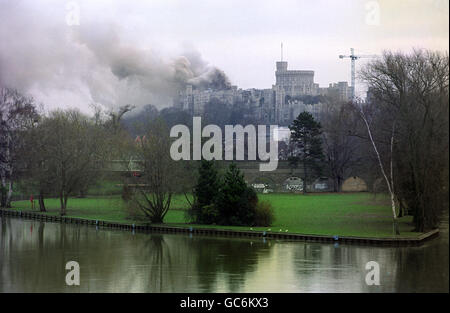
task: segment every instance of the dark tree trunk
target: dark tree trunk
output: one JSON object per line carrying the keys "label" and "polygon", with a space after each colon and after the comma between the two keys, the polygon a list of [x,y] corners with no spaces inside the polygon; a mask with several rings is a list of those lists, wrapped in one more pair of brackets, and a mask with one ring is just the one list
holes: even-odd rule
{"label": "dark tree trunk", "polygon": [[60,215],[63,216],[66,214],[66,206],[65,197],[63,192],[61,192],[60,195]]}
{"label": "dark tree trunk", "polygon": [[304,159],[303,162],[304,175],[303,184],[303,194],[306,194],[307,192],[307,172],[306,163]]}
{"label": "dark tree trunk", "polygon": [[404,210],[403,201],[401,200],[398,201],[399,205],[399,211],[397,217],[399,218],[403,217],[404,213]]}
{"label": "dark tree trunk", "polygon": [[[11,208],[11,200],[12,194],[10,193],[13,187],[13,182],[11,181],[10,180],[8,192],[6,194],[5,207],[7,208]],[[6,190],[5,191],[6,193]]]}
{"label": "dark tree trunk", "polygon": [[333,191],[335,192],[339,192],[339,177],[335,176],[333,179]]}
{"label": "dark tree trunk", "polygon": [[5,188],[2,186],[0,186],[0,191],[1,195],[0,196],[1,198],[0,203],[0,207],[2,208],[6,208],[6,199],[7,197],[6,192],[6,188]]}
{"label": "dark tree trunk", "polygon": [[66,213],[67,207],[68,197],[67,192],[64,196],[64,216]]}
{"label": "dark tree trunk", "polygon": [[395,235],[400,235],[400,233],[397,219],[395,218],[393,222],[393,226]]}
{"label": "dark tree trunk", "polygon": [[415,225],[415,227],[414,231],[419,232],[423,232],[424,230],[424,222],[423,213],[422,210],[424,209],[419,206],[421,205],[417,205],[416,209],[415,207],[415,212],[413,220]]}
{"label": "dark tree trunk", "polygon": [[39,202],[39,208],[41,212],[46,212],[46,210],[44,200],[44,195],[42,191],[40,191],[38,200]]}

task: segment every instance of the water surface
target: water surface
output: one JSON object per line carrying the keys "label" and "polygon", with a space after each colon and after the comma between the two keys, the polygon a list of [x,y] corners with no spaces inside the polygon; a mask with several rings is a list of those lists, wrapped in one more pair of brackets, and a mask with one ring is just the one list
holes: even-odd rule
{"label": "water surface", "polygon": [[[0,292],[448,292],[449,281],[448,276],[449,261],[448,256],[448,217],[443,224],[440,237],[417,247],[377,247],[274,240],[226,238],[176,234],[148,234],[98,228],[92,226],[64,224],[0,217]],[[81,276],[81,286],[66,286],[65,281],[67,261],[76,261],[80,264]],[[380,266],[380,286],[368,286],[365,281],[366,272],[365,266],[368,261],[377,261]]]}

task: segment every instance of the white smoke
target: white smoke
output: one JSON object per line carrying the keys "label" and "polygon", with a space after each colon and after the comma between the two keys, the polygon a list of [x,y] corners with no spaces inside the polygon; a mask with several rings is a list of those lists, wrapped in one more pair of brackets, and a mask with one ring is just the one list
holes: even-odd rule
{"label": "white smoke", "polygon": [[64,25],[62,20],[55,19],[51,12],[40,11],[36,16],[36,10],[25,6],[26,2],[5,1],[0,12],[0,85],[16,88],[23,92],[30,93],[39,100],[53,102],[52,106],[87,106],[90,102],[112,108],[126,104],[132,104],[138,107],[150,103],[159,108],[171,105],[173,96],[188,83],[198,88],[209,88],[220,89],[229,88],[230,84],[225,74],[207,63],[195,49],[188,49],[178,57],[169,57],[155,51],[154,47],[138,48],[136,44],[124,40],[120,26],[111,22],[100,23],[83,21],[80,25],[71,27]]}

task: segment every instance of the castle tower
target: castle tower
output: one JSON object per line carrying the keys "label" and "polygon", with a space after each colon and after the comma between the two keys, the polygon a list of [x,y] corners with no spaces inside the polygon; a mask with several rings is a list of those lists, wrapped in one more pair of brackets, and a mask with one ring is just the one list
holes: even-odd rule
{"label": "castle tower", "polygon": [[288,62],[284,61],[279,61],[277,62],[276,63],[276,71],[279,72],[287,72]]}

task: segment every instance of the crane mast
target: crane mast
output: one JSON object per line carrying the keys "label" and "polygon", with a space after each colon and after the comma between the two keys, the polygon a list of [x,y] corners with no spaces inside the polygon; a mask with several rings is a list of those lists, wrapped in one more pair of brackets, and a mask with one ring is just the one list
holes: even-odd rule
{"label": "crane mast", "polygon": [[351,52],[350,55],[339,55],[339,57],[340,59],[349,58],[351,59],[351,81],[352,93],[351,97],[353,101],[355,98],[355,78],[356,74],[355,67],[355,62],[357,59],[364,58],[369,58],[376,57],[376,55],[355,55],[354,50],[354,48],[351,48],[350,51]]}

